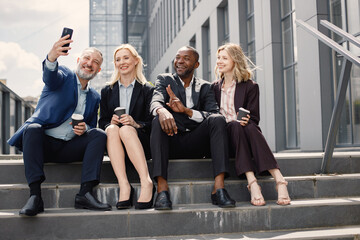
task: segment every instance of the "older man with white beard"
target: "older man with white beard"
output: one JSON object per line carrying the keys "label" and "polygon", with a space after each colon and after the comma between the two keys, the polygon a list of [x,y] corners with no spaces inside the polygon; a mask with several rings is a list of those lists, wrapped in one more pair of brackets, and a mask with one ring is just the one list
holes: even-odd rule
{"label": "older man with white beard", "polygon": [[[41,184],[45,179],[43,168],[44,162],[56,162],[65,163],[79,161],[83,161],[82,168],[81,185],[79,193],[75,196],[75,208],[80,208],[94,210],[111,210],[111,205],[99,202],[92,194],[93,188],[99,183],[101,166],[106,143],[106,135],[103,130],[95,128],[97,123],[97,116],[100,99],[100,95],[87,84],[91,81],[101,69],[103,59],[102,54],[97,48],[86,48],[77,60],[77,68],[75,72],[64,66],[58,66],[57,58],[61,56],[67,56],[71,47],[64,47],[65,44],[73,42],[68,35],[59,39],[53,46],[43,63],[43,80],[45,84],[39,101],[34,113],[7,142],[11,145],[16,147],[23,152],[25,174],[30,190],[30,197],[25,205],[18,213],[22,216],[34,216],[44,211],[44,205],[41,196]],[[71,124],[73,114],[83,115],[83,121],[73,128]]]}

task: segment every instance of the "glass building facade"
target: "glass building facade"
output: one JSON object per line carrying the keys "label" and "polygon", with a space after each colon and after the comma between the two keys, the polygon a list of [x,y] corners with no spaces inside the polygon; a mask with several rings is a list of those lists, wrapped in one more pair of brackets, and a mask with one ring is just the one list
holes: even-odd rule
{"label": "glass building facade", "polygon": [[[360,67],[353,65],[351,72],[349,85],[348,86],[346,97],[341,116],[341,120],[337,137],[337,144],[340,146],[360,146]],[[359,1],[343,0],[331,0],[329,3],[330,21],[335,25],[360,39],[360,20],[359,13],[360,5]],[[338,82],[341,70],[343,58],[334,51],[331,54],[332,60],[333,96],[335,100],[338,87]],[[360,50],[355,46],[345,41],[336,34],[332,33],[331,38],[346,49],[358,56],[360,55]],[[357,22],[359,24],[353,24]]]}
{"label": "glass building facade", "polygon": [[124,43],[129,43],[133,45],[146,62],[147,56],[147,11],[148,1],[142,0],[90,0],[90,34],[89,39],[91,47],[95,47],[101,50],[103,54],[104,60],[101,73],[92,82],[92,86],[98,91],[100,91],[110,79],[114,68],[113,61],[113,55],[115,48]]}
{"label": "glass building facade", "polygon": [[282,45],[282,65],[285,107],[285,113],[286,149],[294,149],[299,147],[299,112],[298,105],[299,103],[297,89],[298,89],[297,82],[298,79],[297,74],[297,65],[296,67],[297,60],[296,45],[295,14],[295,0],[280,0],[281,25]]}

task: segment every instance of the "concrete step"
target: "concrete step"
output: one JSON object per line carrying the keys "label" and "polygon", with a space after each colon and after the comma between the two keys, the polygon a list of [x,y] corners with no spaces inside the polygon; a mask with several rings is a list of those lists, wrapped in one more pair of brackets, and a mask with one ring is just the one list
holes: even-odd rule
{"label": "concrete step", "polygon": [[290,206],[279,206],[272,202],[268,202],[266,206],[258,207],[251,206],[247,203],[238,203],[235,209],[222,209],[209,204],[176,205],[172,211],[140,210],[131,209],[122,211],[115,210],[104,212],[71,209],[67,208],[59,209],[45,209],[45,212],[34,217],[20,217],[17,210],[0,210],[0,235],[2,239],[94,239],[144,237],[152,239],[162,236],[185,236],[210,234],[243,233],[259,231],[300,230],[311,228],[326,228],[356,225],[360,225],[360,197],[347,198],[340,198],[301,200],[294,200]]}
{"label": "concrete step", "polygon": [[[360,174],[345,174],[343,175],[323,175],[295,177],[288,177],[285,179],[289,182],[288,189],[291,199],[308,199],[338,197],[349,197],[360,196]],[[174,205],[185,204],[194,204],[211,203],[210,195],[213,185],[213,181],[198,181],[186,180],[188,181],[176,182],[173,181],[169,182],[171,198]],[[70,208],[74,206],[74,198],[79,189],[79,184],[42,184],[42,194],[46,208]],[[27,184],[0,184],[0,209],[20,209],[26,202],[29,196],[29,190]],[[226,187],[231,197],[238,202],[246,202],[250,207],[250,195],[246,187],[247,183],[245,180],[226,180]],[[115,206],[119,195],[118,184],[100,184],[95,191],[98,198],[103,201]],[[277,199],[277,193],[275,189],[275,184],[273,178],[263,178],[258,180],[262,188],[262,192],[266,201]],[[136,197],[140,192],[140,185],[136,183],[132,184],[136,191]]]}
{"label": "concrete step", "polygon": [[[284,176],[294,176],[311,175],[320,172],[323,153],[274,153]],[[212,173],[212,164],[210,159],[177,159],[175,160],[170,160],[169,167],[169,179],[176,180],[187,179],[209,180],[213,178]],[[61,164],[49,163],[45,164],[46,183],[79,183],[81,174],[81,163],[77,163]],[[0,184],[7,184],[26,183],[24,172],[24,168],[21,155],[16,158],[16,155],[2,155],[0,159]],[[330,172],[343,174],[352,173],[360,173],[360,152],[335,152],[330,167]],[[116,183],[117,181],[112,169],[109,158],[105,155],[101,175],[101,182],[106,183]],[[138,181],[138,176],[133,166],[129,163],[127,167],[130,181]],[[237,179],[234,164],[234,160],[230,160],[230,179]],[[150,173],[152,168],[152,161],[148,162]]]}
{"label": "concrete step", "polygon": [[311,240],[315,239],[320,240],[360,240],[360,225],[356,225],[354,226],[339,227],[329,228],[317,228],[309,230],[305,230],[301,231],[300,230],[286,231],[265,231],[253,233],[229,233],[215,234],[184,236],[178,236],[174,237],[170,236],[162,237],[151,238],[147,237],[125,238],[115,238],[118,240],[157,240],[203,240],[236,239],[257,240],[261,239],[272,240]]}

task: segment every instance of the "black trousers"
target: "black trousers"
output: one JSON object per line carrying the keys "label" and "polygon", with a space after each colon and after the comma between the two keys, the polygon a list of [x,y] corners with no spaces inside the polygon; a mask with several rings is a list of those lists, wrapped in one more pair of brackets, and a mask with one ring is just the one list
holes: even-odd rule
{"label": "black trousers", "polygon": [[214,177],[222,173],[228,176],[229,163],[228,140],[226,129],[226,122],[223,116],[219,114],[212,114],[207,118],[192,131],[179,132],[173,136],[168,136],[161,128],[158,115],[152,120],[152,129],[150,139],[150,143],[153,165],[153,177],[156,179],[159,175],[166,179],[168,176],[168,160],[171,159],[186,158],[184,159],[211,157],[213,165],[213,175]]}
{"label": "black trousers", "polygon": [[[142,131],[142,129],[136,129],[138,134],[138,137],[141,143],[145,154],[145,158],[147,159],[151,159],[150,141],[150,134],[147,132]],[[126,149],[125,150],[126,152]],[[127,157],[127,154],[126,155]]]}
{"label": "black trousers", "polygon": [[23,155],[25,170],[25,174],[28,184],[39,181],[45,181],[45,176],[43,166],[45,162],[66,163],[79,161],[83,161],[82,170],[81,183],[92,181],[99,181],[102,162],[106,144],[106,133],[100,129],[93,129],[89,130],[80,136],[76,136],[72,139],[68,141],[57,139],[49,136],[45,134],[44,130],[40,124],[31,124],[24,130],[23,137]]}

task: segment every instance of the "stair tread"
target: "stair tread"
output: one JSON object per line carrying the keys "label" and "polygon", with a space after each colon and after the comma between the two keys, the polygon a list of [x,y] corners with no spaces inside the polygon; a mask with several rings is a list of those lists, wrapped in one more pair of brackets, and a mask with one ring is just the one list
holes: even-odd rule
{"label": "stair tread", "polygon": [[[159,211],[153,209],[141,210],[130,209],[119,211],[114,208],[110,211],[99,211],[81,210],[72,208],[46,209],[44,213],[39,214],[35,217],[20,217],[18,213],[19,209],[0,210],[0,235],[8,239],[65,239],[99,239],[106,238],[111,239],[137,237],[157,238],[162,235],[167,240],[167,236],[182,236],[186,235],[203,236],[207,234],[220,234],[223,238],[225,234],[248,233],[264,233],[264,231],[290,231],[317,228],[326,228],[356,225],[360,223],[360,197],[353,197],[305,200],[294,200],[290,206],[279,206],[273,201],[268,201],[266,206],[256,207],[247,202],[238,202],[235,208],[223,209],[209,203],[205,204],[174,205],[173,210]],[[157,228],[150,222],[154,222],[163,227]],[[179,237],[178,239],[187,239]]]}
{"label": "stair tread", "polygon": [[252,233],[230,233],[198,235],[193,235],[189,236],[185,235],[181,236],[170,236],[151,238],[147,237],[127,238],[116,238],[116,240],[143,240],[147,239],[148,240],[155,239],[160,240],[164,239],[169,240],[204,240],[227,239],[245,239],[249,240],[256,239],[279,240],[290,239],[294,240],[301,239],[336,239],[339,237],[352,237],[360,234],[360,225],[355,225],[353,226],[340,227],[328,228],[318,228],[302,230],[284,231],[267,231]]}
{"label": "stair tread", "polygon": [[[360,178],[360,173],[348,173],[346,174],[326,174],[320,175],[320,174],[297,176],[290,176],[284,177],[288,181],[320,180],[326,180],[349,179],[356,179]],[[169,185],[186,185],[193,184],[191,185],[206,184],[213,184],[213,180],[195,179],[179,179],[173,180],[169,179]],[[70,187],[74,186],[78,187],[79,183],[46,183],[46,180],[42,185],[43,188],[54,187]],[[24,183],[16,183],[14,184],[0,184],[0,189],[15,188],[28,188],[28,184]],[[267,176],[258,178],[258,182],[272,182],[274,181],[272,177]],[[225,180],[225,185],[228,183],[238,183],[243,182],[247,183],[245,179],[231,179],[229,180]],[[106,187],[110,186],[113,187],[119,184],[115,183],[100,183],[99,186],[102,187]],[[140,183],[130,183],[135,186],[140,186]]]}
{"label": "stair tread", "polygon": [[[171,213],[201,211],[224,211],[245,210],[274,209],[290,208],[303,207],[325,206],[336,205],[360,205],[360,197],[340,197],[338,198],[308,199],[304,199],[292,200],[291,205],[283,206],[277,205],[275,201],[267,201],[267,204],[264,206],[254,206],[247,202],[237,202],[235,208],[220,208],[216,206],[209,203],[189,204],[183,204],[173,205],[173,209],[164,211],[158,211],[154,209],[142,210],[136,210],[132,208],[119,211],[114,207],[113,207],[112,211],[95,211],[79,209],[69,208],[45,208],[45,212],[38,215],[38,217],[45,216],[57,216],[78,215],[123,215],[132,214],[167,213]],[[0,218],[6,216],[17,215],[19,210],[20,209],[0,209]]]}
{"label": "stair tread", "polygon": [[[276,152],[278,153],[273,153],[276,159],[284,158],[321,158],[324,156],[324,152]],[[360,151],[334,151],[333,153],[333,157],[360,157]],[[0,162],[5,161],[10,159],[15,161],[23,158],[21,154],[0,154]],[[195,160],[193,159],[182,159],[180,160],[188,161]],[[104,156],[104,160],[109,160],[108,156]],[[206,161],[210,159],[200,159]],[[175,159],[175,161],[179,160],[181,159]]]}
{"label": "stair tread", "polygon": [[[67,164],[47,163],[45,169],[47,180],[42,185],[45,211],[34,218],[23,218],[17,214],[28,197],[28,186],[23,175],[23,163],[22,156],[0,156],[0,164],[2,179],[0,186],[0,235],[9,237],[4,239],[20,239],[26,236],[33,239],[41,238],[46,239],[94,238],[99,239],[151,239],[149,236],[157,236],[152,239],[218,239],[221,238],[236,239],[332,239],[342,238],[342,240],[360,233],[360,191],[358,184],[360,177],[360,152],[334,152],[331,171],[341,174],[313,174],[320,168],[323,152],[301,153],[288,152],[274,154],[289,184],[288,188],[293,203],[288,206],[280,206],[276,204],[276,195],[274,179],[269,176],[260,177],[259,181],[267,204],[260,207],[252,206],[249,201],[250,196],[246,188],[247,181],[234,176],[225,181],[225,185],[231,196],[237,201],[236,208],[223,209],[211,204],[210,193],[214,182],[211,176],[211,159],[180,159],[170,160],[171,165],[169,183],[173,206],[172,211],[142,210],[131,209],[119,211],[115,207],[118,197],[118,186],[112,170],[109,158],[105,155],[102,176],[102,182],[95,191],[99,200],[113,204],[112,211],[94,211],[73,209],[74,197],[79,188],[81,171],[81,162]],[[135,176],[130,179],[138,195],[140,187],[133,169],[131,173]],[[158,229],[149,224],[152,220],[168,229]],[[140,224],[144,229],[138,229]],[[233,158],[230,164],[234,164]],[[149,167],[153,162],[149,161]]]}

